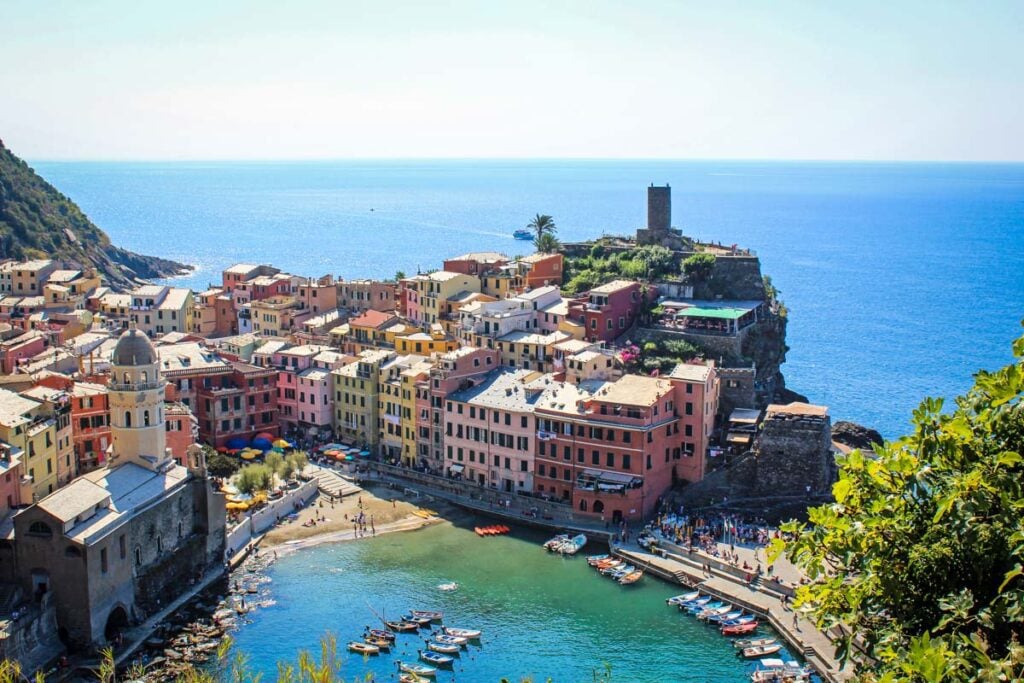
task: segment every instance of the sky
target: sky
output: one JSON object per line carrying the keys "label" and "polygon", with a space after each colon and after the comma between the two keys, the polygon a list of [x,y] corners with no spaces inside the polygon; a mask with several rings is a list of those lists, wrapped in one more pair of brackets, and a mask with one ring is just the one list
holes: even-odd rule
{"label": "sky", "polygon": [[200,160],[406,158],[653,158],[1024,161],[1024,3],[1019,0],[970,2],[925,0],[789,1],[515,1],[181,0],[154,3],[134,0],[0,0],[0,139],[18,155],[33,160]]}

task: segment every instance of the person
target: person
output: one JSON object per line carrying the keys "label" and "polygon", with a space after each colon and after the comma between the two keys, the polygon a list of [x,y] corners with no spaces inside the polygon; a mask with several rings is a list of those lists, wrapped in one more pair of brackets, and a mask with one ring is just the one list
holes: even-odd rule
{"label": "person", "polygon": [[798,631],[800,631],[800,629],[798,621],[798,615],[796,611],[794,611],[793,614],[793,621],[792,619],[793,627]]}

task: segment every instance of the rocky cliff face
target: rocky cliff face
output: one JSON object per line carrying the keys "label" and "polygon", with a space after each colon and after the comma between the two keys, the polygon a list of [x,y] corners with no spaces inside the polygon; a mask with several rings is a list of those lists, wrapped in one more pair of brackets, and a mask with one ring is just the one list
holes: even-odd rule
{"label": "rocky cliff face", "polygon": [[188,271],[190,267],[170,260],[136,254],[113,245],[107,235],[90,221],[75,204],[37,174],[22,160],[9,151],[0,140],[0,258],[28,259],[35,258],[52,258],[95,269],[108,285],[120,289],[131,288],[138,280],[166,277]]}

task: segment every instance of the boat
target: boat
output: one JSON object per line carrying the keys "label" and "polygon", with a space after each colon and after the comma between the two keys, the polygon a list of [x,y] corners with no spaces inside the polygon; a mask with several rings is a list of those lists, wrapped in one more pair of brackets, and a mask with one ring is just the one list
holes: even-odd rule
{"label": "boat", "polygon": [[812,672],[809,668],[794,661],[786,661],[776,658],[766,658],[759,661],[759,667],[751,675],[751,680],[755,683],[764,683],[782,681],[794,683],[810,682]]}
{"label": "boat", "polygon": [[679,604],[679,610],[690,610],[694,608],[702,608],[711,601],[711,596],[704,596],[706,597],[701,597],[694,600],[684,602]]}
{"label": "boat", "polygon": [[531,240],[535,237],[532,231],[524,229],[518,229],[513,232],[513,237],[518,240]]}
{"label": "boat", "polygon": [[698,615],[705,611],[718,609],[724,606],[724,603],[720,601],[716,601],[712,602],[709,602],[702,605],[695,605],[687,608],[692,614]]}
{"label": "boat", "polygon": [[482,634],[480,630],[457,628],[453,628],[443,627],[443,631],[447,635],[465,638],[469,640],[475,640],[480,638]]}
{"label": "boat", "polygon": [[744,623],[732,625],[726,625],[722,626],[721,631],[723,635],[744,635],[752,632],[756,630],[759,624],[756,620]]}
{"label": "boat", "polygon": [[644,572],[641,570],[637,570],[622,577],[617,580],[620,585],[631,585],[635,583],[640,580],[643,576]]}
{"label": "boat", "polygon": [[693,592],[672,597],[667,599],[666,602],[669,605],[679,605],[686,602],[698,599],[700,596],[699,592]]}
{"label": "boat", "polygon": [[595,565],[596,570],[602,573],[607,570],[612,570],[617,569],[626,565],[624,561],[615,559],[607,562],[602,562]]}
{"label": "boat", "polygon": [[364,635],[364,641],[368,644],[373,645],[384,651],[390,650],[392,643],[390,640],[370,635]]}
{"label": "boat", "polygon": [[386,621],[385,624],[388,629],[394,632],[405,633],[419,631],[419,625],[413,622],[409,622],[402,620],[404,621]]}
{"label": "boat", "polygon": [[348,642],[348,650],[354,652],[366,655],[372,655],[379,654],[380,650],[378,646],[363,642],[355,641]]}
{"label": "boat", "polygon": [[561,544],[557,549],[561,554],[574,555],[587,544],[587,537],[583,534],[579,534]]}
{"label": "boat", "polygon": [[550,551],[554,551],[563,543],[569,540],[569,536],[565,534],[560,534],[550,539],[543,544],[543,548]]}
{"label": "boat", "polygon": [[428,641],[425,646],[432,651],[444,654],[458,654],[462,649],[460,645],[442,643],[434,641]]}
{"label": "boat", "polygon": [[429,627],[433,620],[428,617],[418,617],[411,615],[403,616],[403,621],[417,624],[421,628]]}
{"label": "boat", "polygon": [[422,677],[435,677],[438,669],[414,663],[406,663],[398,660],[397,664],[400,671]]}
{"label": "boat", "polygon": [[759,638],[755,639],[738,639],[732,642],[735,648],[744,649],[750,647],[757,647],[776,643],[778,641],[773,638]]}
{"label": "boat", "polygon": [[399,683],[420,683],[421,679],[417,676],[411,674],[401,673],[399,677]]}
{"label": "boat", "polygon": [[458,590],[459,586],[456,582],[449,582],[447,583],[439,584],[437,587],[439,591],[446,592],[453,592]]}
{"label": "boat", "polygon": [[442,644],[463,646],[467,644],[469,639],[464,637],[445,634],[436,634],[434,637],[434,641]]}
{"label": "boat", "polygon": [[430,664],[441,667],[450,667],[454,661],[453,657],[427,650],[429,651],[418,651],[418,655],[420,659]]}
{"label": "boat", "polygon": [[587,561],[589,565],[594,566],[600,561],[605,560],[609,558],[609,554],[601,554],[597,555],[592,555],[587,557]]}
{"label": "boat", "polygon": [[[733,611],[733,607],[730,605],[718,605],[720,606],[706,608],[696,615],[699,620],[709,620],[713,617],[720,617]],[[736,617],[741,616],[737,612]]]}
{"label": "boat", "polygon": [[394,642],[396,638],[395,634],[391,631],[379,629],[367,629],[366,635]]}
{"label": "boat", "polygon": [[781,645],[778,642],[766,645],[745,648],[741,651],[743,656],[748,659],[759,658],[778,653],[781,649]]}
{"label": "boat", "polygon": [[410,610],[410,614],[412,617],[420,619],[427,618],[435,622],[440,622],[443,618],[443,612],[426,610]]}
{"label": "boat", "polygon": [[723,613],[713,614],[706,617],[706,621],[710,623],[717,623],[722,624],[731,623],[732,621],[743,617],[744,613],[741,611],[732,611]]}
{"label": "boat", "polygon": [[617,565],[613,565],[601,570],[601,573],[605,575],[613,575],[620,572],[624,573],[628,573],[637,569],[633,566],[625,563],[622,563]]}
{"label": "boat", "polygon": [[727,621],[723,620],[719,622],[719,626],[730,626],[741,625],[749,623],[754,621],[756,617],[752,615],[745,615]]}
{"label": "boat", "polygon": [[412,514],[425,519],[430,519],[435,516],[426,510],[420,509],[412,510]]}

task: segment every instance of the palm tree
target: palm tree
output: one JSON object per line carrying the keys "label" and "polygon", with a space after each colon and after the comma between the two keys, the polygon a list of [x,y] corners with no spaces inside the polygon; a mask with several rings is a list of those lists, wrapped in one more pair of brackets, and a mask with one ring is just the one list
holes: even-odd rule
{"label": "palm tree", "polygon": [[558,239],[549,233],[545,233],[534,239],[534,245],[537,251],[543,253],[554,253],[560,250],[561,245]]}
{"label": "palm tree", "polygon": [[557,227],[552,216],[544,214],[537,214],[526,227],[531,231],[535,232],[538,240],[545,234],[553,236],[557,231]]}

